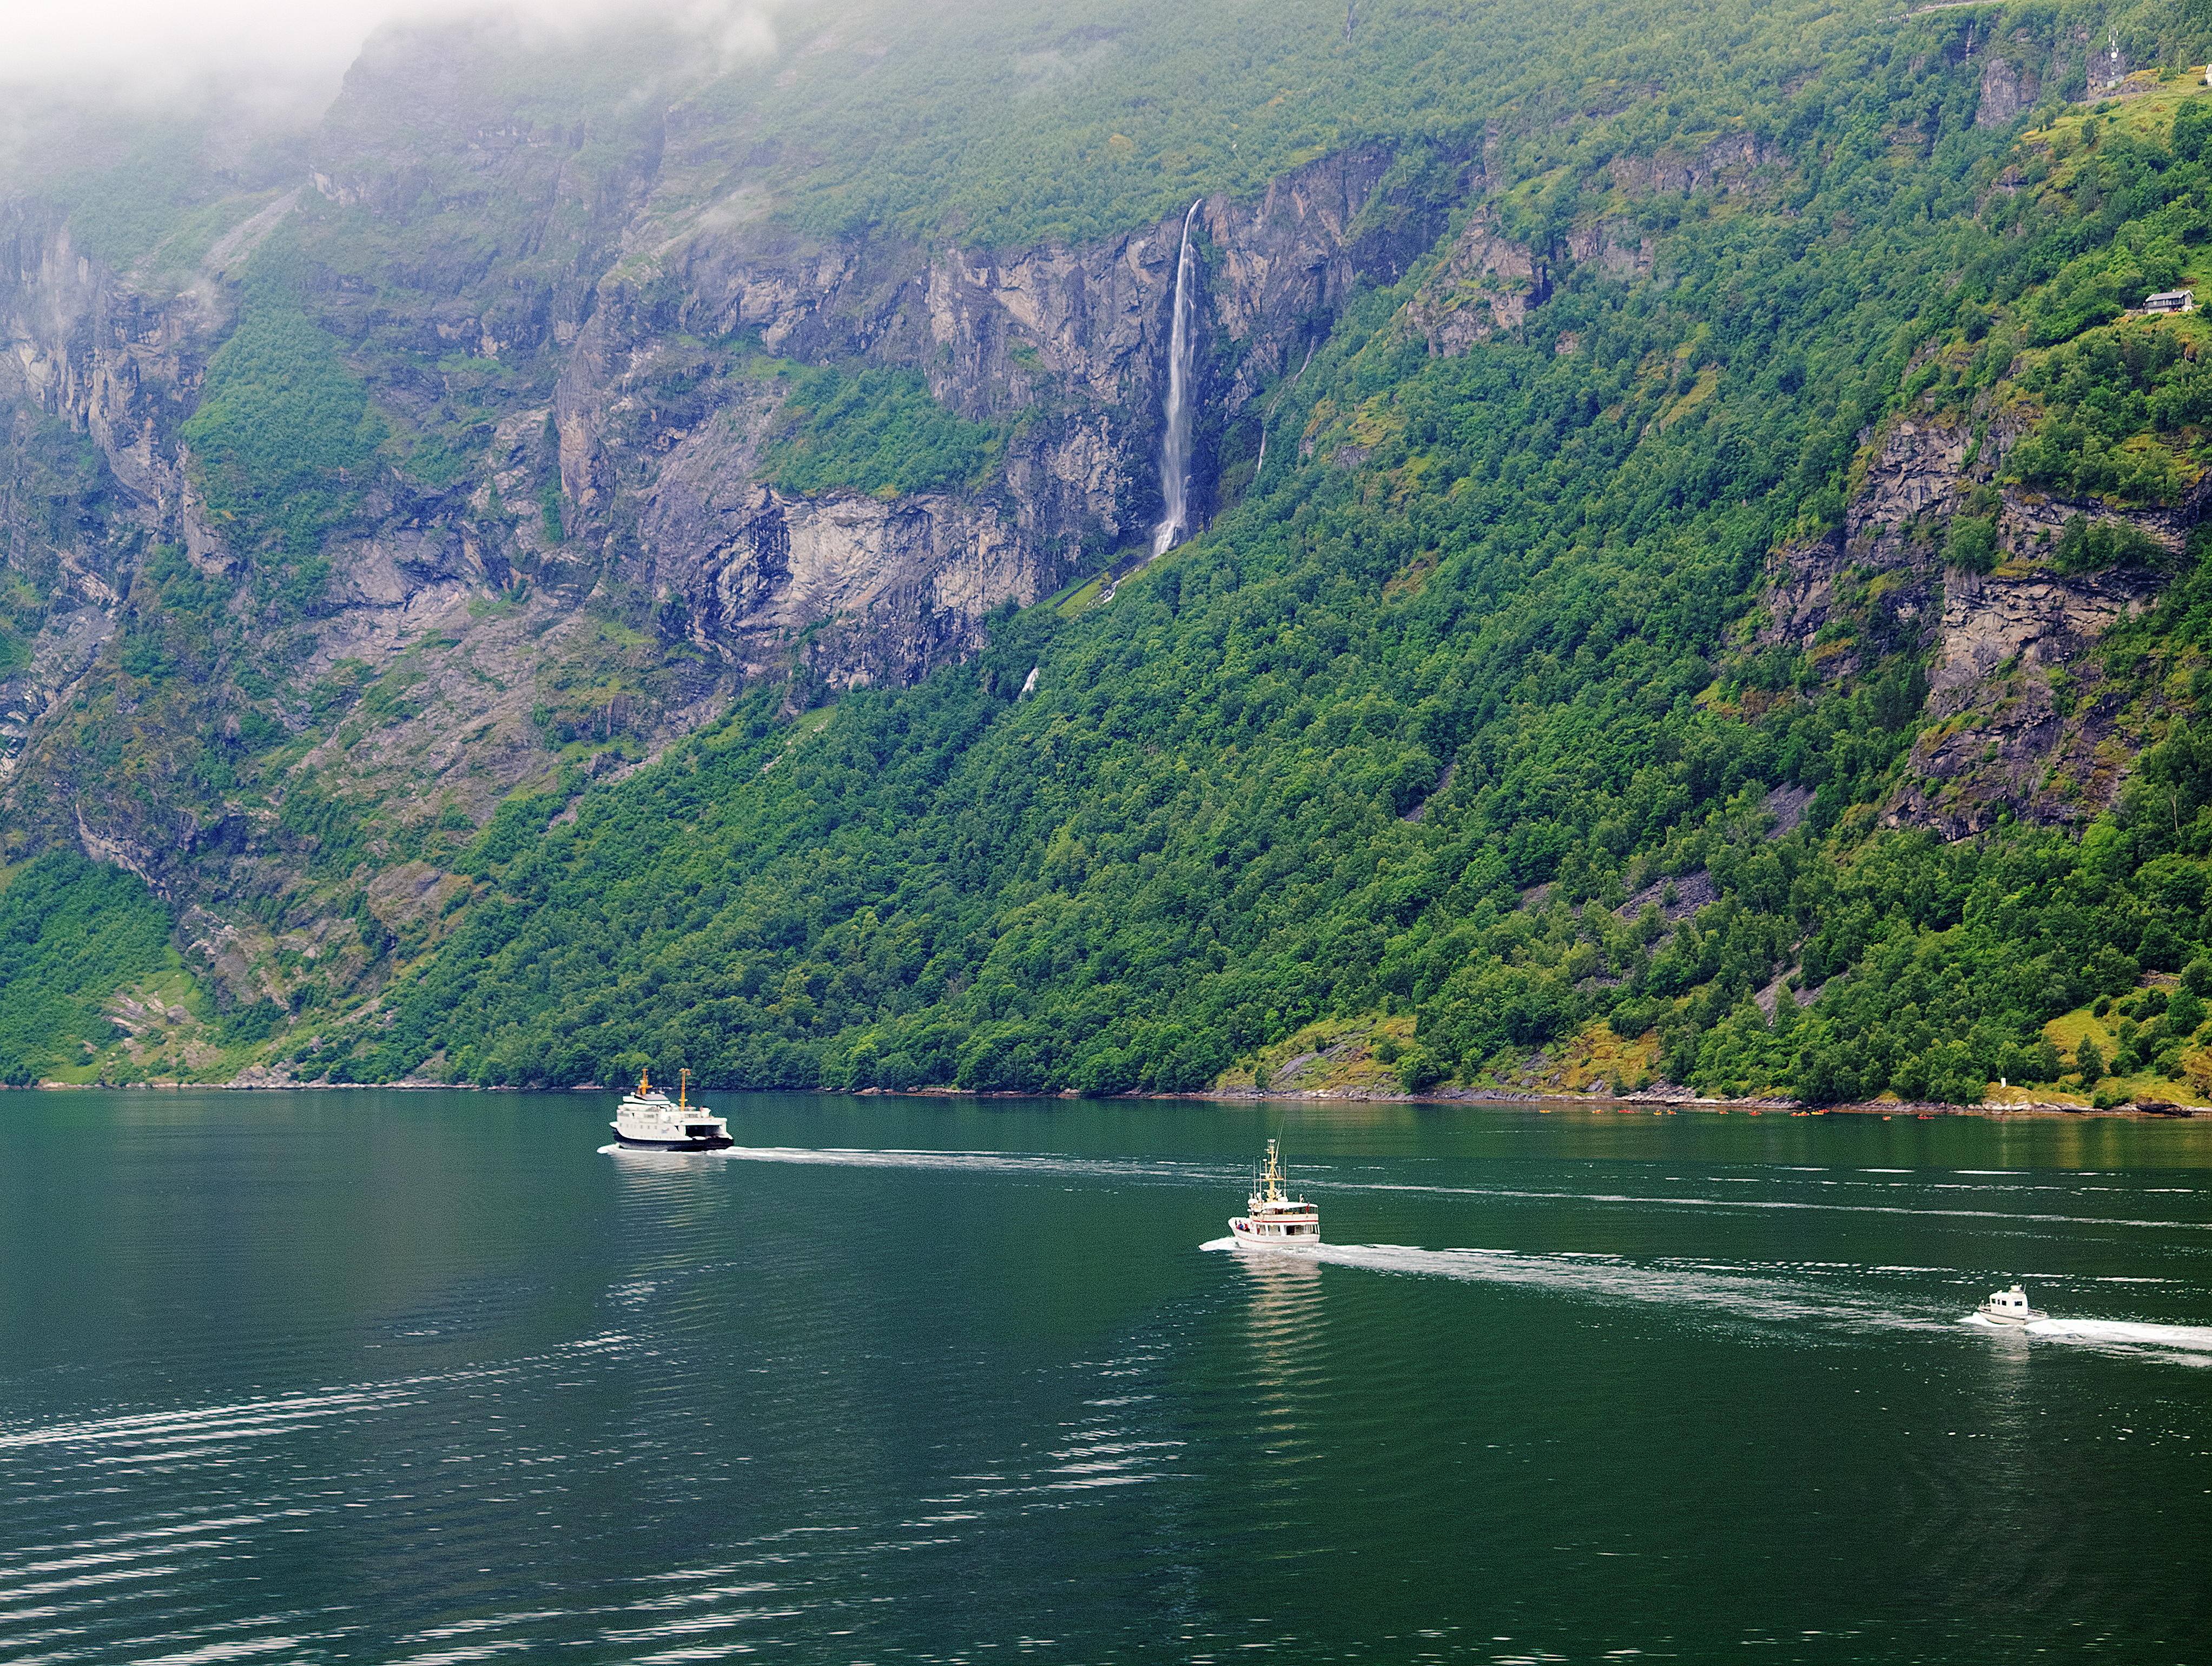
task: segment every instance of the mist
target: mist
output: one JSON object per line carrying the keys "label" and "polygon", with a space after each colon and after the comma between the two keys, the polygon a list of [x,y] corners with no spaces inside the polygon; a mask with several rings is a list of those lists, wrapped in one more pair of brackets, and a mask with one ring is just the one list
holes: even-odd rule
{"label": "mist", "polygon": [[0,17],[0,87],[43,100],[67,98],[154,106],[210,96],[276,106],[319,106],[335,94],[345,70],[370,36],[385,27],[512,19],[523,33],[556,43],[621,21],[671,23],[700,37],[702,46],[731,63],[774,50],[767,6],[747,0],[15,0]]}

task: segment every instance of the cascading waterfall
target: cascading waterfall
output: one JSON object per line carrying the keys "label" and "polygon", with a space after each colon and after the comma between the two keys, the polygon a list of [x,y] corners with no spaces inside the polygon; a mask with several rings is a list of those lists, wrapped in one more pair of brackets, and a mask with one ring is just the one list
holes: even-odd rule
{"label": "cascading waterfall", "polygon": [[1173,547],[1188,533],[1188,494],[1192,426],[1188,392],[1194,374],[1194,346],[1190,317],[1194,301],[1190,291],[1194,263],[1190,237],[1191,223],[1203,199],[1193,203],[1183,224],[1172,304],[1168,388],[1161,460],[1164,516],[1154,529],[1153,552],[1157,556]]}

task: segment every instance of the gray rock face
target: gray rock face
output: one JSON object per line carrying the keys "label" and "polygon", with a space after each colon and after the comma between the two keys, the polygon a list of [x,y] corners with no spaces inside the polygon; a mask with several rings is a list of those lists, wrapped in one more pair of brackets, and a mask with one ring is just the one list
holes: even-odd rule
{"label": "gray rock face", "polygon": [[[1160,513],[1157,463],[1179,216],[1090,247],[990,251],[805,239],[738,204],[700,215],[695,229],[610,276],[562,377],[556,403],[564,490],[586,514],[611,526],[635,522],[643,553],[625,559],[625,575],[650,588],[691,640],[754,677],[769,674],[795,633],[834,620],[804,651],[821,686],[910,681],[977,645],[982,615],[1001,600],[1032,601],[1146,532]],[[806,506],[760,478],[758,447],[776,418],[773,401],[739,388],[675,416],[653,413],[640,395],[670,334],[720,339],[743,331],[787,358],[907,367],[921,374],[939,401],[971,420],[1010,425],[1001,465],[986,489],[964,498],[928,494],[878,510],[846,496]],[[1200,373],[1201,440],[1237,420],[1256,393],[1304,352],[1361,277],[1391,282],[1442,228],[1431,214],[1398,216],[1385,233],[1361,229],[1391,159],[1374,149],[1328,159],[1277,180],[1257,203],[1206,200],[1194,224],[1206,248]],[[1201,443],[1194,496],[1206,502],[1214,486],[1211,457]]]}
{"label": "gray rock face", "polygon": [[[2019,436],[2016,427],[1992,421],[1977,450],[1966,426],[1909,415],[1893,419],[1869,440],[1863,483],[1850,502],[1841,533],[1777,552],[1763,640],[1802,647],[1825,680],[1868,671],[1889,654],[1917,654],[1926,663],[1929,724],[1913,746],[1911,777],[1885,812],[1890,824],[1926,825],[1954,838],[1996,826],[1999,818],[2060,825],[2091,818],[2112,802],[2129,751],[2093,648],[2105,631],[2154,602],[2164,581],[2136,569],[2063,575],[2051,568],[2049,551],[2069,517],[2124,521],[2175,549],[2205,505],[2195,501],[2176,511],[2115,512],[2099,504],[2056,502],[2025,489],[1992,486],[2002,457]],[[1944,566],[1942,550],[1948,526],[1978,486],[1992,497],[2002,562],[1988,575]]]}
{"label": "gray rock face", "polygon": [[[906,684],[975,649],[993,607],[1033,601],[1144,540],[1159,508],[1157,456],[1179,216],[1087,246],[987,249],[799,234],[729,161],[727,126],[641,106],[555,126],[517,112],[465,41],[444,54],[391,39],[357,65],[296,179],[274,182],[190,271],[116,272],[78,246],[58,211],[31,198],[0,201],[0,558],[44,606],[0,660],[0,815],[15,850],[67,841],[146,875],[189,922],[179,941],[238,1000],[283,995],[308,977],[343,988],[379,962],[375,930],[434,940],[441,915],[388,914],[375,876],[418,847],[432,871],[519,784],[551,780],[557,761],[620,770],[722,711],[746,681],[790,678],[796,705],[852,687]],[[312,252],[302,304],[337,344],[398,433],[460,435],[451,484],[383,467],[323,545],[310,594],[206,508],[180,432],[239,312],[240,278],[253,252],[282,228]],[[1203,519],[1222,508],[1214,454],[1262,387],[1301,362],[1360,280],[1393,282],[1440,236],[1449,203],[1387,194],[1392,155],[1373,148],[1322,160],[1276,180],[1255,200],[1207,199],[1194,222],[1203,258],[1193,502]],[[1003,436],[986,479],[900,497],[786,489],[761,465],[781,416],[777,381],[745,370],[737,337],[799,363],[911,369],[945,406]],[[211,660],[149,684],[123,672],[150,553],[179,549],[213,598]],[[287,812],[298,797],[372,820],[356,872],[331,869],[331,838]],[[204,762],[315,733],[275,776],[234,788]],[[383,251],[374,277],[312,263],[335,209],[358,244]],[[246,903],[280,896],[306,925],[269,928]],[[121,745],[126,769],[94,763]]]}
{"label": "gray rock face", "polygon": [[[1443,269],[1407,309],[1407,323],[1426,337],[1431,355],[1449,357],[1462,354],[1498,331],[1519,329],[1530,306],[1542,301],[1547,280],[1544,262],[1531,251],[1498,234],[1489,214],[1479,210],[1470,219],[1448,255]],[[1600,234],[1593,232],[1583,240],[1590,254],[1599,254]]]}
{"label": "gray rock face", "polygon": [[[1571,229],[1549,255],[1508,237],[1490,210],[1480,207],[1468,217],[1442,265],[1405,310],[1406,326],[1425,338],[1432,356],[1456,356],[1498,333],[1516,331],[1550,294],[1555,262],[1598,265],[1615,278],[1633,279],[1650,275],[1656,240],[1640,228],[1618,216],[1604,216]],[[1606,165],[1613,189],[1630,198],[1710,191],[1719,196],[1754,189],[1779,161],[1778,153],[1754,135],[1726,135],[1694,151],[1616,156]],[[1571,337],[1559,350],[1574,350]]]}
{"label": "gray rock face", "polygon": [[1686,194],[1704,189],[1723,192],[1743,190],[1753,185],[1760,170],[1778,161],[1778,154],[1767,142],[1751,133],[1726,134],[1693,152],[1662,151],[1650,156],[1626,155],[1616,157],[1607,165],[1614,186],[1627,195]]}
{"label": "gray rock face", "polygon": [[2040,82],[2034,70],[2017,66],[2003,56],[1991,56],[1985,61],[1980,82],[1974,120],[1976,127],[1991,129],[2008,126],[2040,95]]}
{"label": "gray rock face", "polygon": [[14,775],[40,717],[81,684],[113,629],[113,611],[129,585],[136,546],[145,532],[174,526],[185,544],[222,560],[187,485],[174,436],[202,368],[192,344],[221,315],[216,297],[198,290],[162,298],[140,295],[79,248],[56,212],[36,202],[0,202],[0,549],[15,579],[45,595],[46,610],[26,664],[0,679],[0,781]]}

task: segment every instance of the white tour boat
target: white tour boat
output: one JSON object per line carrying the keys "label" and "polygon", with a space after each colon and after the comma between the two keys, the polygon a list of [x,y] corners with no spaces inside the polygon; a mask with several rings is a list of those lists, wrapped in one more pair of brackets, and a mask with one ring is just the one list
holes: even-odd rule
{"label": "white tour boat", "polygon": [[1237,1247],[1297,1247],[1319,1244],[1318,1207],[1302,1199],[1291,1200],[1285,1193],[1277,1140],[1268,1140],[1266,1161],[1255,1189],[1249,1196],[1247,1215],[1230,1220],[1232,1239]]}
{"label": "white tour boat", "polygon": [[636,1089],[621,1100],[613,1126],[623,1146],[666,1150],[707,1150],[729,1147],[734,1144],[724,1119],[711,1113],[706,1107],[688,1105],[688,1070],[681,1072],[678,1098],[672,1100],[650,1085],[648,1073],[642,1071]]}
{"label": "white tour boat", "polygon": [[2048,1318],[2047,1313],[2031,1308],[2022,1286],[2015,1284],[2008,1290],[1991,1292],[1976,1311],[1976,1316],[1990,1322],[2011,1326],[2021,1326]]}

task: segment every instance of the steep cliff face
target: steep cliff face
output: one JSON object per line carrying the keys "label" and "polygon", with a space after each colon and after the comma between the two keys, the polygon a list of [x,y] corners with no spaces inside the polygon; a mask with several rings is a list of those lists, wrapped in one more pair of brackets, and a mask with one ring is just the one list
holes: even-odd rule
{"label": "steep cliff face", "polygon": [[1974,124],[1983,129],[2004,128],[2035,103],[2040,91],[2040,79],[2033,69],[2015,62],[2001,52],[1988,55],[1981,75]]}
{"label": "steep cliff face", "polygon": [[[2134,748],[2125,720],[2126,696],[2110,686],[2094,646],[2110,627],[2149,606],[2164,586],[2159,573],[2135,565],[2075,574],[2058,570],[2053,554],[2069,518],[2128,525],[2166,549],[2177,550],[2203,508],[2202,492],[2176,511],[2117,512],[2096,502],[2067,503],[2017,486],[1997,486],[2004,456],[2019,437],[2017,423],[1990,422],[1978,446],[1968,423],[1906,415],[1884,424],[1865,447],[1863,477],[1838,533],[1778,551],[1763,639],[1801,647],[1823,682],[1861,673],[1890,654],[1919,655],[1926,664],[1928,726],[1914,743],[1908,777],[1885,812],[1891,824],[1924,824],[1954,838],[1995,827],[2002,817],[2051,825],[2082,822],[2111,806]],[[1976,491],[1996,530],[1996,562],[1986,574],[1945,562],[1947,531]]]}
{"label": "steep cliff face", "polygon": [[[368,53],[313,144],[307,177],[243,198],[225,234],[185,271],[114,271],[78,245],[60,212],[29,198],[0,207],[0,398],[9,413],[0,502],[17,645],[0,659],[0,728],[10,849],[68,842],[137,872],[180,909],[182,943],[237,1004],[353,991],[443,929],[447,861],[517,785],[604,775],[720,714],[745,683],[789,679],[794,708],[853,686],[905,684],[981,646],[983,618],[1002,602],[1031,603],[1144,541],[1161,502],[1157,458],[1179,216],[1088,246],[983,250],[794,233],[741,170],[701,202],[730,135],[679,106],[554,123],[501,106],[496,78],[461,52],[445,63],[397,43]],[[1203,272],[1194,504],[1222,503],[1224,452],[1255,447],[1254,395],[1307,352],[1361,279],[1392,282],[1441,234],[1456,164],[1408,191],[1382,149],[1307,165],[1249,202],[1209,198],[1193,222]],[[309,562],[208,510],[183,430],[240,313],[242,277],[271,237],[285,239],[305,314],[337,344],[391,439]],[[763,459],[785,417],[783,383],[753,368],[763,351],[786,362],[915,371],[940,404],[997,434],[988,476],[963,488],[899,493],[784,488]]]}
{"label": "steep cliff face", "polygon": [[[759,200],[745,189],[695,217],[695,228],[611,273],[562,377],[556,402],[564,489],[593,528],[638,527],[639,546],[623,570],[673,610],[689,639],[757,677],[807,630],[806,665],[823,687],[910,680],[978,645],[981,615],[1004,599],[1031,602],[1142,536],[1161,513],[1158,453],[1180,216],[1088,248],[986,251],[805,239],[747,212]],[[1274,183],[1256,203],[1206,199],[1193,222],[1205,272],[1194,501],[1217,502],[1223,436],[1329,322],[1359,278],[1393,282],[1441,232],[1441,205],[1403,201],[1386,187],[1392,156],[1367,149],[1317,162]],[[965,500],[922,495],[885,509],[852,498],[805,504],[762,483],[759,449],[777,411],[742,389],[664,404],[649,395],[671,339],[738,337],[799,362],[861,362],[914,368],[947,408],[1005,429],[1003,459],[988,489]]]}
{"label": "steep cliff face", "polygon": [[204,547],[212,542],[190,511],[173,431],[187,410],[202,361],[193,348],[210,325],[208,294],[195,291],[163,301],[136,292],[76,246],[57,211],[21,201],[0,205],[0,394],[8,411],[3,509],[7,563],[15,584],[37,599],[13,610],[17,633],[28,638],[0,684],[0,780],[13,776],[37,722],[83,680],[113,629],[113,608],[128,585],[137,544],[149,528],[183,522]]}
{"label": "steep cliff face", "polygon": [[1595,265],[1613,277],[1629,281],[1650,276],[1657,240],[1628,208],[1656,198],[1683,198],[1704,191],[1717,198],[1753,190],[1780,174],[1781,158],[1772,147],[1749,133],[1728,134],[1693,150],[1625,155],[1610,159],[1602,171],[1607,196],[1544,250],[1515,239],[1501,226],[1499,213],[1486,204],[1469,213],[1444,258],[1405,312],[1405,325],[1425,338],[1433,356],[1455,356],[1496,335],[1521,330],[1531,309],[1544,303],[1559,269],[1570,264]]}

